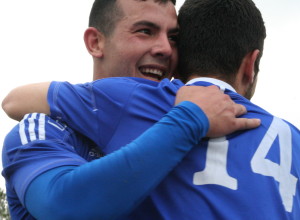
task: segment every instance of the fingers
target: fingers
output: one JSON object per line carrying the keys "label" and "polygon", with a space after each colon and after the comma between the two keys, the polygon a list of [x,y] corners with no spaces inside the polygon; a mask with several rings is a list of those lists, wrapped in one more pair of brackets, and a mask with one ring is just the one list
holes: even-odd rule
{"label": "fingers", "polygon": [[247,113],[247,111],[246,107],[240,104],[235,104],[234,108],[235,110],[235,114],[237,117],[243,115]]}
{"label": "fingers", "polygon": [[239,130],[252,129],[257,127],[260,126],[261,122],[261,120],[259,119],[255,119],[241,118],[237,118],[236,120],[237,124],[236,125],[236,129]]}
{"label": "fingers", "polygon": [[210,120],[211,124],[210,123],[211,126],[206,136],[207,137],[214,138],[224,136],[237,131],[251,129],[257,128],[261,124],[261,120],[259,119],[240,118],[236,118],[233,116],[231,117],[219,117],[218,120]]}
{"label": "fingers", "polygon": [[[237,118],[236,121],[236,129],[239,130],[252,129],[257,127],[261,124],[261,120],[259,119],[240,118]],[[247,111],[246,107],[240,104],[236,104],[234,107],[235,109],[235,113],[236,117],[243,115],[247,113]]]}
{"label": "fingers", "polygon": [[246,107],[240,104],[236,104],[230,97],[229,95],[223,93],[218,87],[214,86],[205,87],[197,86],[184,86],[179,89],[176,96],[175,105],[183,101],[190,101],[194,103],[200,107],[206,115],[210,123],[210,127],[206,137],[220,137],[231,133],[240,130],[250,129],[258,127],[260,124],[260,120],[256,119],[238,118],[238,117],[247,113]]}
{"label": "fingers", "polygon": [[220,104],[217,109],[210,109],[214,111],[207,112],[206,114],[210,122],[210,128],[206,136],[212,138],[224,136],[228,134],[232,133],[236,131],[256,128],[256,127],[260,126],[261,122],[259,119],[245,118],[238,118],[238,117],[247,113],[246,107],[240,104],[236,104],[232,100],[223,103],[223,108]]}

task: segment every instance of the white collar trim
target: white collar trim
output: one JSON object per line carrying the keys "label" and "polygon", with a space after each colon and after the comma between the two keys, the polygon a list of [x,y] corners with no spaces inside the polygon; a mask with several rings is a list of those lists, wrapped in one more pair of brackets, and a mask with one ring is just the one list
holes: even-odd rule
{"label": "white collar trim", "polygon": [[219,86],[222,91],[225,91],[225,89],[228,89],[232,91],[236,92],[236,91],[232,86],[225,82],[214,78],[204,77],[197,77],[199,78],[195,78],[187,82],[186,85],[189,85],[194,83],[200,81],[208,82],[216,85]]}

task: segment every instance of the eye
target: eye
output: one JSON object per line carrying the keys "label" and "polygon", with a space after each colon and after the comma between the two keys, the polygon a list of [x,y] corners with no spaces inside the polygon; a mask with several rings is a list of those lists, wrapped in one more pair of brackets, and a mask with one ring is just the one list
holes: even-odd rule
{"label": "eye", "polygon": [[149,29],[140,29],[136,32],[142,33],[147,35],[151,35],[151,30]]}
{"label": "eye", "polygon": [[178,35],[176,34],[177,35],[173,35],[169,36],[169,40],[175,43],[179,42],[178,41]]}

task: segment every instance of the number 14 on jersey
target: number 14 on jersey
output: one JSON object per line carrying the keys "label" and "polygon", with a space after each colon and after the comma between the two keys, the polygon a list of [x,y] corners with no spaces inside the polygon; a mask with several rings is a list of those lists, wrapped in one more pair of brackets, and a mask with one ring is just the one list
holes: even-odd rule
{"label": "number 14 on jersey", "polygon": [[[296,192],[296,186],[298,179],[291,174],[292,160],[292,135],[289,127],[285,122],[275,116],[268,130],[259,145],[253,157],[250,162],[252,171],[255,173],[268,177],[274,178],[279,184],[279,192],[286,211],[291,212],[293,205],[293,197]],[[227,171],[227,155],[229,144],[225,137],[214,139],[209,140],[206,158],[205,170],[194,173],[193,183],[197,185],[214,184],[223,186],[234,190],[238,190],[238,180],[230,176]],[[278,135],[279,145],[280,163],[278,164],[266,158],[266,157],[272,146]],[[246,145],[244,150],[247,150]]]}

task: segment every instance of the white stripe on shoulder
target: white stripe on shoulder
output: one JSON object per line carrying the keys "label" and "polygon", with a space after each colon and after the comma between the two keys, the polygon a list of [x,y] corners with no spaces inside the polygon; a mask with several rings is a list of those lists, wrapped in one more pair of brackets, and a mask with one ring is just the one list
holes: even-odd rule
{"label": "white stripe on shoulder", "polygon": [[[33,141],[37,140],[37,137],[35,131],[37,116],[39,116],[38,120],[37,123],[38,121],[37,127],[38,125],[38,139],[41,140],[45,140],[46,136],[45,125],[45,114],[32,113],[30,116],[30,114],[26,114],[23,119],[23,120],[20,121],[19,126],[19,133],[21,141],[23,145],[27,144],[29,141]],[[27,130],[29,135],[29,140],[26,135],[26,130]],[[26,122],[27,120],[27,124]]]}
{"label": "white stripe on shoulder", "polygon": [[38,127],[39,135],[39,140],[45,140],[45,114],[38,114],[40,115],[39,120],[39,129]]}
{"label": "white stripe on shoulder", "polygon": [[20,122],[19,125],[19,133],[21,141],[23,145],[28,143],[28,142],[25,131],[25,125],[24,120],[26,120],[28,118],[29,114],[26,114]]}
{"label": "white stripe on shoulder", "polygon": [[38,113],[32,113],[31,117],[29,118],[28,119],[29,125],[28,129],[29,133],[30,141],[33,141],[37,139],[36,135],[35,134],[35,121],[37,114]]}

